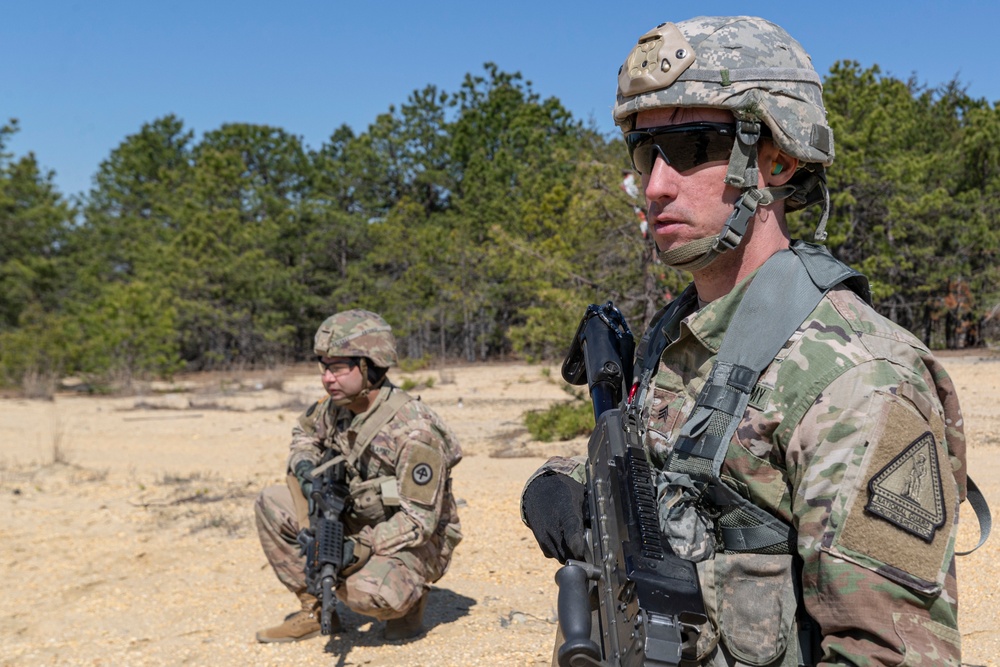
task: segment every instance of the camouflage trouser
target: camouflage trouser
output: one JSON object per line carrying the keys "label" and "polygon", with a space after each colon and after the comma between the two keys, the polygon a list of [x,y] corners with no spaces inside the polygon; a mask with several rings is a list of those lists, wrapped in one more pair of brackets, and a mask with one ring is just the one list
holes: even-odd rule
{"label": "camouflage trouser", "polygon": [[[405,550],[389,556],[373,554],[365,565],[346,579],[336,590],[337,597],[354,612],[384,620],[399,618],[405,615],[428,588],[428,573],[420,560]],[[254,505],[256,523],[263,550],[279,580],[294,594],[305,590],[305,559],[296,540],[299,529],[290,492],[286,486],[269,486],[260,493]]]}

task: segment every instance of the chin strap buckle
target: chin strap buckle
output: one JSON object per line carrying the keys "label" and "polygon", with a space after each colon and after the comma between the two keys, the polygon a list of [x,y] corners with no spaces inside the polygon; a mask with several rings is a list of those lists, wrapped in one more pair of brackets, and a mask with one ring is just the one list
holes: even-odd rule
{"label": "chin strap buckle", "polygon": [[764,198],[764,193],[757,188],[752,188],[745,191],[736,202],[733,210],[726,222],[718,238],[715,248],[720,252],[735,249],[740,243],[745,234],[750,221],[754,217],[757,207]]}

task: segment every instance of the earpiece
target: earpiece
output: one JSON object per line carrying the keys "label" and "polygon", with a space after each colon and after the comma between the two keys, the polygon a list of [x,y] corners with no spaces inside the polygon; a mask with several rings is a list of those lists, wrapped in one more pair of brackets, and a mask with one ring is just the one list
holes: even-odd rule
{"label": "earpiece", "polygon": [[776,163],[773,167],[771,173],[773,175],[778,175],[782,171],[783,167],[780,163]]}

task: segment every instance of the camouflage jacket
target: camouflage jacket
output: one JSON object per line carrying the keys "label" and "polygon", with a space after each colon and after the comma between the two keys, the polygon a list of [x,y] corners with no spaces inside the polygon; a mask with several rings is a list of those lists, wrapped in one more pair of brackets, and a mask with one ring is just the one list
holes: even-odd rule
{"label": "camouflage jacket", "polygon": [[[949,377],[925,347],[909,333],[876,313],[850,290],[840,286],[827,294],[762,374],[726,454],[720,475],[727,484],[795,529],[802,576],[794,575],[806,609],[819,627],[822,645],[816,664],[886,665],[905,664],[960,665],[954,552],[959,503],[965,495],[965,441],[956,393]],[[642,411],[648,427],[644,439],[653,465],[663,465],[711,369],[729,323],[753,276],[726,296],[682,318],[675,341],[664,350]],[[723,646],[739,659],[755,664],[797,664],[780,658],[788,641],[787,597],[763,595],[762,571],[739,564],[755,554],[720,554],[698,565],[709,611],[721,629]],[[585,478],[579,461],[554,458],[540,469]]]}
{"label": "camouflage jacket", "polygon": [[[450,471],[461,459],[462,453],[456,436],[433,411],[415,397],[405,403],[374,436],[348,473],[352,499],[345,518],[349,533],[364,536],[376,554],[389,555],[404,549],[430,548],[429,558],[446,557],[461,538],[459,519],[451,488]],[[355,415],[345,407],[338,407],[325,398],[315,403],[302,414],[293,430],[288,467],[291,472],[300,461],[321,462],[328,449],[348,457],[354,448],[357,436],[367,421],[386,408],[389,395],[406,393],[386,382],[369,411]]]}

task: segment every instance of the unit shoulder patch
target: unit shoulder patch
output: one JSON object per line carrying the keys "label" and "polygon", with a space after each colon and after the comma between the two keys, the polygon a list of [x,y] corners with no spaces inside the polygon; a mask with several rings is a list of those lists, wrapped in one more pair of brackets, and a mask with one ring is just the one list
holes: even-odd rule
{"label": "unit shoulder patch", "polygon": [[945,524],[946,516],[936,443],[933,434],[928,431],[914,441],[870,479],[868,483],[869,498],[865,510],[882,518],[929,543],[933,541],[935,532]]}
{"label": "unit shoulder patch", "polygon": [[441,476],[446,474],[444,460],[439,450],[419,443],[415,443],[410,446],[407,461],[400,477],[400,492],[401,496],[425,505],[434,505],[438,489],[441,483]]}
{"label": "unit shoulder patch", "polygon": [[412,468],[411,475],[413,482],[419,486],[423,486],[431,482],[434,476],[433,468],[428,463],[420,463]]}
{"label": "unit shoulder patch", "polygon": [[955,533],[958,503],[958,489],[949,467],[944,437],[944,422],[934,413],[927,419],[908,401],[889,392],[877,391],[867,426],[865,449],[852,485],[843,487],[844,514],[829,545],[821,549],[874,571],[887,578],[924,594],[938,594],[949,570],[949,548]]}

